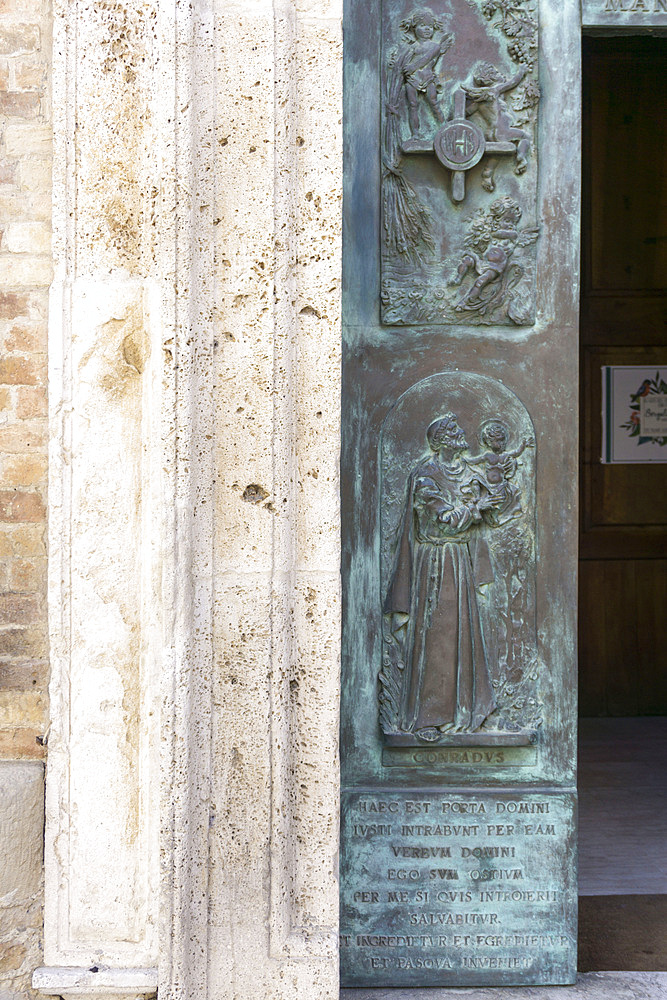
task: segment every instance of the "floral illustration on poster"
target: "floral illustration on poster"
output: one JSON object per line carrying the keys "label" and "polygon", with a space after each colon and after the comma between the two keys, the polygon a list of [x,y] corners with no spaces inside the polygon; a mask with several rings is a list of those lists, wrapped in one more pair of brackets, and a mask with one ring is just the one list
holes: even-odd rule
{"label": "floral illustration on poster", "polygon": [[667,367],[625,366],[602,366],[602,410],[603,430],[601,462],[606,463],[667,463]]}

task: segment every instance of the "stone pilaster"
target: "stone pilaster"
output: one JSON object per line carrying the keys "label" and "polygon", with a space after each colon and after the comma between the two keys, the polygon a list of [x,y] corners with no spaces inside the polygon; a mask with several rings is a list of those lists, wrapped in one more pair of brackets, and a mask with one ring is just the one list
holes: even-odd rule
{"label": "stone pilaster", "polygon": [[164,997],[324,998],[337,995],[337,761],[339,626],[338,492],[341,192],[341,42],[338,4],[227,3],[91,4],[80,1],[56,5],[56,279],[52,295],[51,344],[50,624],[54,675],[47,798],[45,967],[35,973],[35,986],[46,994],[119,997]]}

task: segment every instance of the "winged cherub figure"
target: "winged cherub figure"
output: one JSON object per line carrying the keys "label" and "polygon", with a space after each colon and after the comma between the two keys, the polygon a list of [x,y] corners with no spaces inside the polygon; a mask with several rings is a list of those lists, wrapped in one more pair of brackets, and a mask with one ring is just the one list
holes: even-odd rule
{"label": "winged cherub figure", "polygon": [[477,274],[476,278],[454,307],[457,312],[478,311],[483,314],[495,304],[504,282],[510,260],[516,248],[528,246],[537,239],[538,229],[519,230],[518,226],[522,213],[519,204],[510,197],[502,197],[492,204],[487,215],[473,221],[471,234],[466,241],[468,248],[462,257],[452,284],[460,285],[470,270]]}

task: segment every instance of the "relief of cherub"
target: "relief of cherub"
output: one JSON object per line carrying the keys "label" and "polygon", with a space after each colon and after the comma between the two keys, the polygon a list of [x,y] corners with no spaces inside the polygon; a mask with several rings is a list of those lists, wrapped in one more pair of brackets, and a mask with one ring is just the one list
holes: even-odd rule
{"label": "relief of cherub", "polygon": [[479,439],[489,450],[476,457],[466,456],[466,463],[471,466],[483,466],[483,475],[490,499],[493,503],[492,515],[497,523],[503,523],[521,513],[521,496],[519,488],[509,481],[515,476],[518,465],[517,460],[526,448],[534,447],[534,441],[525,439],[517,449],[510,451],[506,450],[509,434],[506,425],[497,418],[484,423],[479,432]]}
{"label": "relief of cherub", "polygon": [[[529,68],[522,66],[512,78],[504,78],[497,68],[490,63],[484,63],[477,68],[473,76],[473,85],[463,86],[466,96],[466,116],[470,117],[479,116],[485,136],[488,141],[499,142],[513,142],[516,147],[516,159],[515,172],[518,176],[526,171],[530,149],[530,139],[528,133],[516,125],[515,117],[502,96],[517,87],[527,74]],[[495,187],[493,176],[493,168],[489,166],[484,170],[483,185],[486,190],[493,191]]]}
{"label": "relief of cherub", "polygon": [[467,241],[467,249],[462,257],[456,273],[450,283],[459,286],[470,271],[478,275],[454,307],[456,312],[476,311],[483,315],[494,308],[507,280],[508,266],[516,247],[527,247],[537,239],[537,229],[518,229],[522,211],[517,202],[508,196],[494,201],[488,211],[471,221],[471,231]]}
{"label": "relief of cherub", "polygon": [[426,9],[419,9],[400,24],[407,37],[400,49],[391,68],[392,75],[389,90],[388,111],[397,116],[400,91],[404,89],[408,107],[408,118],[412,136],[417,136],[420,128],[419,98],[421,94],[439,123],[445,122],[438,101],[439,82],[436,76],[436,66],[441,57],[452,45],[453,35],[445,34],[437,41],[434,35],[442,29],[442,22]]}

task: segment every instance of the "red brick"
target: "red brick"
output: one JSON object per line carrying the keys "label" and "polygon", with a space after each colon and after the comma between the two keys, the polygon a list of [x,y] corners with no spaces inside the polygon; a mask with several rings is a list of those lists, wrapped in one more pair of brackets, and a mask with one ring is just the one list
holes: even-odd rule
{"label": "red brick", "polygon": [[5,357],[0,360],[0,384],[11,385],[35,385],[38,381],[35,369],[35,364],[33,358],[21,357]]}
{"label": "red brick", "polygon": [[[15,82],[15,87],[21,91],[42,91],[44,87],[46,76],[46,67],[44,63],[25,60],[15,62],[14,66]],[[4,87],[1,89],[8,89]]]}
{"label": "red brick", "polygon": [[42,617],[42,602],[38,594],[19,594],[8,592],[10,593],[0,593],[0,625],[29,625],[39,623]]}
{"label": "red brick", "polygon": [[18,490],[5,490],[0,492],[0,521],[9,522],[39,522],[45,519],[45,508],[42,498],[38,493]]}
{"label": "red brick", "polygon": [[18,322],[11,327],[5,337],[5,350],[11,352],[27,353],[32,352],[45,352],[46,348],[47,332],[46,324],[25,322]]}
{"label": "red brick", "polygon": [[41,100],[39,94],[27,92],[0,91],[0,114],[28,119],[33,119],[39,116],[40,112]]}
{"label": "red brick", "polygon": [[27,419],[35,417],[43,417],[47,415],[48,411],[48,402],[46,389],[41,387],[20,387],[16,390],[17,394],[17,403],[16,408],[17,416],[21,419]]}
{"label": "red brick", "polygon": [[48,662],[43,660],[9,659],[1,659],[0,664],[0,690],[15,690],[19,691],[30,690],[35,688],[44,689],[48,680]]}
{"label": "red brick", "polygon": [[20,657],[32,659],[45,659],[48,651],[48,646],[46,632],[43,626],[32,626],[27,628],[12,627],[0,629],[0,657]]}
{"label": "red brick", "polygon": [[0,54],[7,55],[40,50],[40,34],[39,27],[34,24],[16,24],[14,25],[6,25],[0,29]]}
{"label": "red brick", "polygon": [[28,294],[11,292],[0,292],[0,318],[7,319],[14,319],[28,314]]}
{"label": "red brick", "polygon": [[0,452],[16,454],[28,453],[34,450],[38,451],[45,448],[47,439],[46,428],[42,422],[34,422],[31,427],[21,424],[0,428]]}
{"label": "red brick", "polygon": [[16,179],[16,161],[5,159],[0,159],[0,184],[14,184]]}

